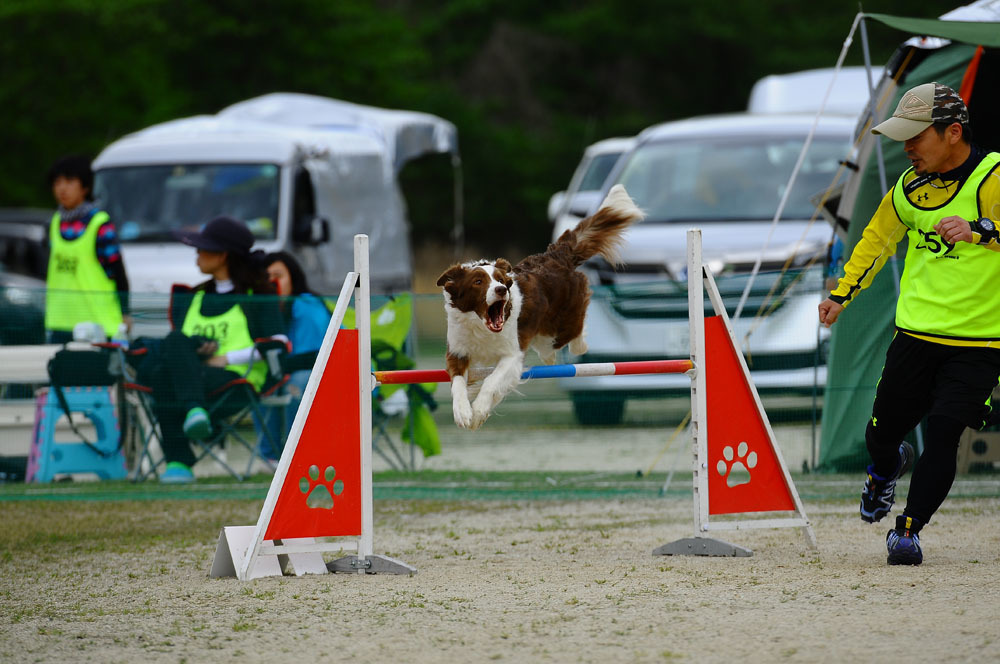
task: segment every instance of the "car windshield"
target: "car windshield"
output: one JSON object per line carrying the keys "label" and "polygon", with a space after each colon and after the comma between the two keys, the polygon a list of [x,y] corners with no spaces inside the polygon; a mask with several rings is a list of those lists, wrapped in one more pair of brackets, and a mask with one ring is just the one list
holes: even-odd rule
{"label": "car windshield", "polygon": [[622,153],[620,152],[613,152],[599,154],[593,157],[588,165],[579,185],[579,191],[599,191],[615,163]]}
{"label": "car windshield", "polygon": [[271,164],[189,164],[184,165],[131,166],[102,169],[95,174],[95,196],[116,223],[121,240],[125,242],[155,242],[173,239],[172,231],[180,229],[197,229],[216,216],[227,215],[244,221],[258,240],[275,239],[279,199],[279,167]]}
{"label": "car windshield", "polygon": [[[803,144],[805,137],[755,136],[732,138],[701,138],[694,140],[650,142],[636,148],[618,178],[638,205],[646,212],[646,222],[760,220],[773,218]],[[849,146],[848,139],[816,136],[812,142],[782,215],[782,219],[809,219],[817,208],[808,199],[830,185]]]}

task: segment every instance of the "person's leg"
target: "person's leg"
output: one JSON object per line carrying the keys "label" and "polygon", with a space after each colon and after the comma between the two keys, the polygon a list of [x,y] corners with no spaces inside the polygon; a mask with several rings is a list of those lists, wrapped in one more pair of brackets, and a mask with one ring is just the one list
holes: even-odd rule
{"label": "person's leg", "polygon": [[886,534],[887,562],[891,565],[920,565],[924,559],[918,535],[946,499],[955,478],[959,440],[966,428],[981,429],[990,415],[990,397],[1000,374],[1000,353],[996,349],[955,347],[944,346],[940,351],[942,358],[936,373],[933,389],[933,402],[928,420],[925,448],[914,470],[903,515],[897,516],[895,527]]}
{"label": "person's leg", "polygon": [[945,356],[936,375],[933,390],[933,404],[930,410],[924,452],[914,469],[904,515],[917,518],[921,524],[927,524],[945,499],[955,479],[959,441],[966,428],[981,429],[991,414],[990,398],[1000,375],[1000,350],[988,348],[944,347],[942,352]]}
{"label": "person's leg", "polygon": [[895,483],[913,461],[914,453],[911,445],[902,439],[918,424],[931,405],[931,388],[936,360],[933,345],[903,334],[897,334],[887,351],[886,362],[877,389],[871,417],[866,428],[865,440],[872,462],[867,468],[866,479],[861,498],[860,514],[863,521],[878,522],[890,512],[895,500]]}
{"label": "person's leg", "polygon": [[966,428],[966,424],[951,417],[932,414],[928,419],[924,450],[914,467],[906,504],[903,515],[917,518],[921,526],[927,524],[948,495],[956,474],[957,454],[960,437]]}
{"label": "person's leg", "polygon": [[163,341],[162,347],[164,380],[169,383],[172,392],[177,401],[188,409],[203,406],[207,387],[203,377],[205,365],[197,354],[191,339],[182,333],[176,330],[169,333]]}
{"label": "person's leg", "polygon": [[866,446],[872,460],[871,469],[880,477],[892,477],[899,469],[899,447],[904,437],[917,426],[931,405],[931,389],[936,365],[933,345],[899,332],[888,348],[882,375],[876,389],[876,395],[865,435]]}

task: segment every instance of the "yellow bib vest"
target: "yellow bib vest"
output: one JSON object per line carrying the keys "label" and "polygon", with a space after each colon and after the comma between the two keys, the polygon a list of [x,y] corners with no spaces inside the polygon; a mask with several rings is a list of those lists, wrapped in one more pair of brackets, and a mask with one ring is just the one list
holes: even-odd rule
{"label": "yellow bib vest", "polygon": [[106,212],[100,211],[95,213],[81,236],[73,240],[65,240],[60,233],[60,216],[56,212],[50,223],[50,257],[48,265],[45,316],[45,329],[59,331],[72,331],[75,324],[83,322],[95,322],[100,324],[109,338],[116,334],[122,321],[121,307],[114,280],[108,277],[96,254],[97,235],[100,228],[109,218]]}
{"label": "yellow bib vest", "polygon": [[[181,331],[188,336],[200,336],[216,340],[219,346],[215,356],[224,355],[230,351],[251,347],[254,342],[249,330],[247,319],[240,305],[236,303],[222,314],[215,316],[206,316],[201,313],[201,306],[205,292],[199,291],[195,293],[184,320]],[[253,366],[246,378],[259,392],[264,383],[267,375],[267,367],[264,360],[253,362]],[[226,369],[243,376],[247,373],[247,364],[227,365]]]}
{"label": "yellow bib vest", "polygon": [[1000,339],[1000,291],[996,288],[1000,279],[1000,253],[962,241],[950,246],[932,228],[943,218],[954,215],[972,222],[981,216],[978,203],[978,191],[981,184],[1000,163],[1000,153],[988,153],[957,192],[942,206],[924,209],[909,199],[904,190],[905,183],[911,179],[912,170],[907,170],[894,185],[892,200],[900,219],[908,226],[908,245],[896,313],[896,325],[902,331],[942,340],[987,341]]}

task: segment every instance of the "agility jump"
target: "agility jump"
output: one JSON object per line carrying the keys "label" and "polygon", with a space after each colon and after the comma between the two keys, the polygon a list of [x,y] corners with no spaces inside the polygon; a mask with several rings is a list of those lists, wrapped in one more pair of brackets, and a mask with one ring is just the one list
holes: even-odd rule
{"label": "agility jump", "polygon": [[[372,430],[371,393],[378,385],[449,381],[447,371],[371,371],[370,318],[367,235],[355,235],[355,270],[348,274],[256,525],[223,527],[210,574],[214,577],[235,576],[241,580],[292,573],[297,575],[335,572],[413,574],[417,570],[407,563],[374,553],[372,493]],[[813,548],[816,541],[733,333],[714,279],[702,262],[700,230],[688,231],[688,285],[691,359],[540,366],[524,370],[522,379],[685,372],[691,379],[694,520],[695,536],[657,547],[655,555],[750,556],[750,550],[704,536],[710,531],[784,527],[800,527]],[[353,294],[358,329],[340,329]],[[769,512],[791,513],[768,518],[719,520],[714,517]],[[330,551],[351,554],[326,564],[322,555]],[[704,298],[706,290],[716,315],[705,318]]]}

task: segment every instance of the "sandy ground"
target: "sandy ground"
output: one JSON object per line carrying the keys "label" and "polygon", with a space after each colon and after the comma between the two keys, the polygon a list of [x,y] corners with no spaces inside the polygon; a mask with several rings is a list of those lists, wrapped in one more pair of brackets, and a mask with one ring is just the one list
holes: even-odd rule
{"label": "sandy ground", "polygon": [[1000,660],[1000,609],[994,592],[1000,579],[1000,535],[994,525],[1000,499],[951,500],[923,538],[927,560],[921,568],[885,566],[884,525],[867,526],[856,519],[853,502],[805,504],[816,527],[819,551],[810,551],[796,529],[732,532],[723,538],[755,550],[750,558],[655,557],[654,547],[691,534],[690,500],[483,502],[390,501],[376,504],[376,550],[417,566],[414,576],[335,575],[260,579],[250,582],[207,578],[219,523],[253,523],[259,505],[250,501],[168,501],[161,503],[74,503],[73,512],[42,502],[5,503],[1,508],[11,533],[30,523],[33,535],[5,544],[0,585],[4,613],[0,660],[42,662],[342,661],[354,657],[380,662],[521,661],[537,662],[870,661],[889,658],[931,662]]}

